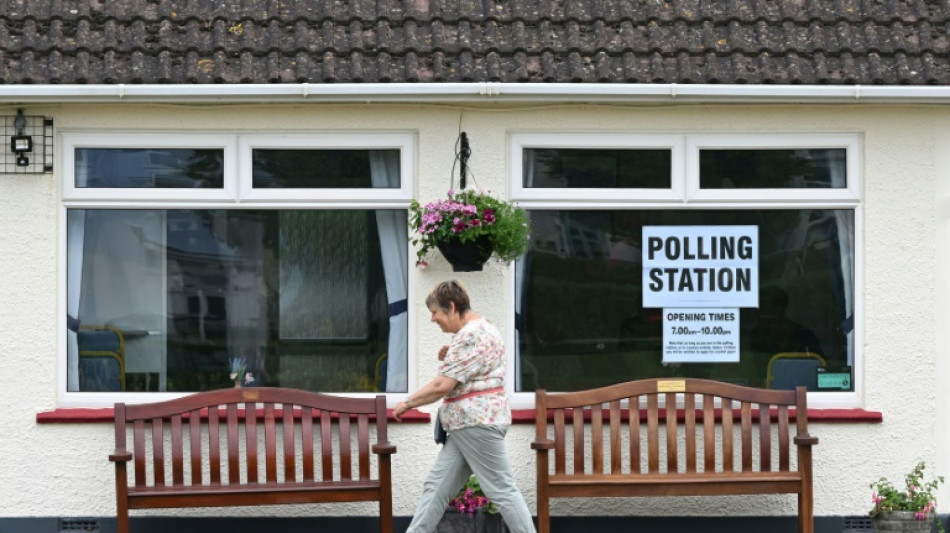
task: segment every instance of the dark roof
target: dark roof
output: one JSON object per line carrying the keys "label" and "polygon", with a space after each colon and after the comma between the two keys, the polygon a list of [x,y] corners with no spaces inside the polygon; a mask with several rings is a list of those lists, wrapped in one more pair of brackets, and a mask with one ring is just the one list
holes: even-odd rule
{"label": "dark roof", "polygon": [[0,84],[278,83],[497,82],[808,84],[950,85],[950,0],[0,0]]}

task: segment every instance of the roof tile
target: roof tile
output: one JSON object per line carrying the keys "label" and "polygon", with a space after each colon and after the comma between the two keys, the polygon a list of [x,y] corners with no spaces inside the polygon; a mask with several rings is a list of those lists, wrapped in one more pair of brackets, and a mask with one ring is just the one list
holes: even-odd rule
{"label": "roof tile", "polygon": [[0,83],[212,83],[471,82],[687,83],[950,84],[950,0],[787,0],[570,0],[96,0],[0,0]]}

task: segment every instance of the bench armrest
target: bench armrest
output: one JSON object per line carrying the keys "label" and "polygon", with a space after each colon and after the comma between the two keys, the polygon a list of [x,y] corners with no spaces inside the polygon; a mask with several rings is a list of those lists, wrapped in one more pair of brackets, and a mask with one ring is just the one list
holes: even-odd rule
{"label": "bench armrest", "polygon": [[795,436],[793,440],[794,444],[800,446],[806,446],[817,445],[819,440],[817,437],[813,437],[806,433],[804,434]]}
{"label": "bench armrest", "polygon": [[535,450],[548,450],[553,449],[555,445],[553,440],[549,439],[545,439],[541,440],[535,441],[531,443],[531,448]]}
{"label": "bench armrest", "polygon": [[383,441],[373,445],[371,449],[373,453],[380,455],[387,455],[396,453],[396,446],[392,444],[387,441]]}
{"label": "bench armrest", "polygon": [[115,450],[115,452],[109,455],[109,460],[112,462],[126,462],[132,459],[132,453],[124,450]]}

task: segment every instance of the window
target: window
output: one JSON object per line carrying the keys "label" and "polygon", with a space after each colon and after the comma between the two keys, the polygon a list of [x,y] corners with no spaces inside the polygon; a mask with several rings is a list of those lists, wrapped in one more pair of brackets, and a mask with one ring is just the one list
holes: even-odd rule
{"label": "window", "polygon": [[281,386],[328,392],[407,392],[408,340],[407,289],[408,249],[406,216],[412,175],[411,136],[396,134],[312,136],[116,135],[65,133],[68,170],[64,187],[65,253],[65,394],[78,402],[112,398],[119,392],[191,392],[231,386]]}
{"label": "window", "polygon": [[[842,404],[858,402],[855,312],[858,297],[855,262],[859,220],[858,138],[853,135],[717,135],[675,136],[518,134],[511,136],[511,167],[521,172],[514,180],[514,196],[530,213],[533,229],[531,250],[517,263],[515,281],[515,392],[529,393],[538,387],[564,392],[648,377],[700,377],[761,387],[786,388],[806,384],[820,403]],[[718,264],[734,264],[744,257],[730,237],[736,232],[747,235],[754,250],[747,255],[751,278],[746,299],[733,298],[738,281]],[[709,304],[655,304],[654,292],[709,296]],[[654,269],[651,261],[662,254],[672,267]],[[679,240],[657,235],[682,235]]]}

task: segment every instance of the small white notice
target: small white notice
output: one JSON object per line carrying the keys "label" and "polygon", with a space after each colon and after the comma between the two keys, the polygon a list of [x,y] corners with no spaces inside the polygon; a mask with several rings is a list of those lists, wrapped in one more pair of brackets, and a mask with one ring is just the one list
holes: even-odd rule
{"label": "small white notice", "polygon": [[663,363],[726,363],[739,362],[739,308],[666,308],[663,312]]}

